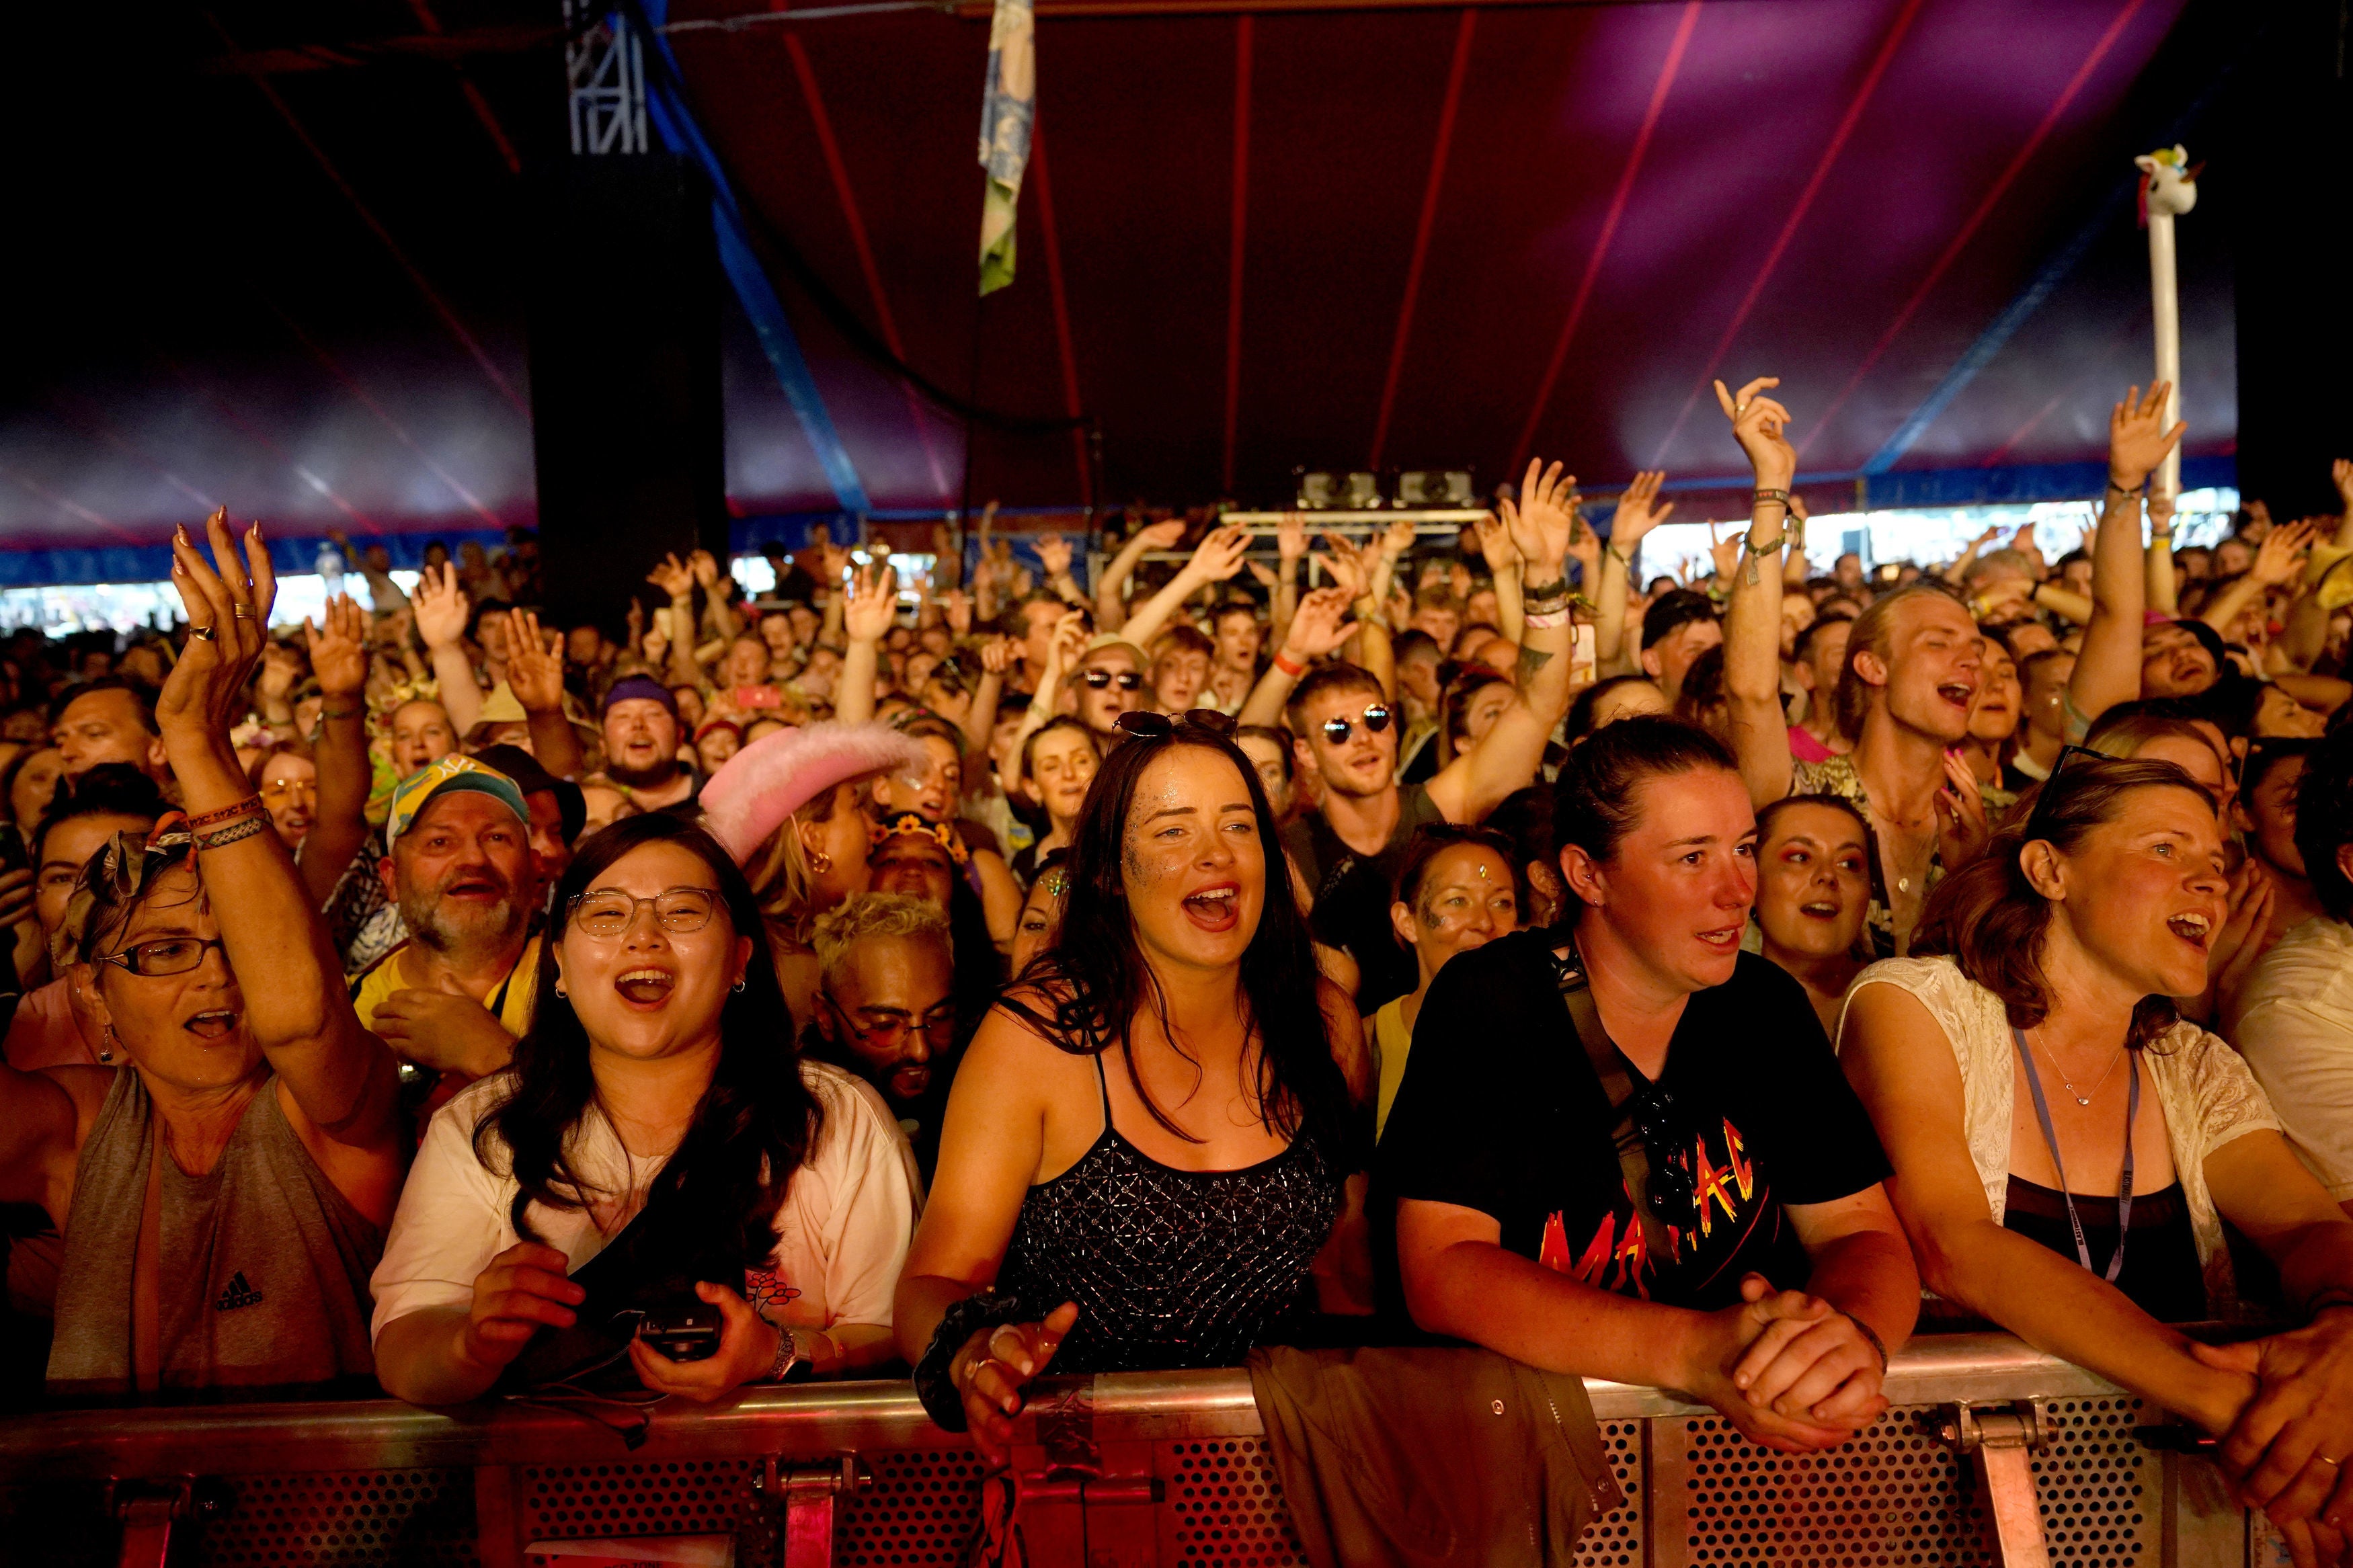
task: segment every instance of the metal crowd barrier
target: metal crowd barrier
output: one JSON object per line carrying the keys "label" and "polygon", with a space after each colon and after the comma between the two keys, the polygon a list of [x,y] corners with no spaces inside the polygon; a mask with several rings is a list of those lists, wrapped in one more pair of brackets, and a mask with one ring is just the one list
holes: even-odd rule
{"label": "metal crowd barrier", "polygon": [[[856,1568],[959,1563],[978,1510],[979,1467],[966,1443],[931,1426],[903,1382],[763,1388],[716,1408],[664,1403],[638,1449],[571,1414],[512,1405],[431,1412],[388,1401],[40,1413],[0,1420],[0,1563],[164,1565],[427,1564],[460,1568],[584,1568],[660,1563]],[[1575,1559],[1581,1568],[1659,1568],[1747,1563],[2246,1568],[2286,1562],[2268,1525],[2232,1502],[2211,1464],[2137,1439],[2160,1415],[2087,1372],[1990,1334],[1918,1338],[1895,1359],[1885,1389],[1895,1408],[1837,1451],[1793,1458],[1751,1446],[1709,1411],[1661,1390],[1596,1382],[1588,1386],[1627,1502],[1590,1527]],[[1246,1373],[1218,1371],[1048,1380],[1023,1422],[1024,1531],[1033,1568],[1283,1568],[1301,1563]],[[1052,1468],[1077,1444],[1093,1459],[1089,1473]]]}

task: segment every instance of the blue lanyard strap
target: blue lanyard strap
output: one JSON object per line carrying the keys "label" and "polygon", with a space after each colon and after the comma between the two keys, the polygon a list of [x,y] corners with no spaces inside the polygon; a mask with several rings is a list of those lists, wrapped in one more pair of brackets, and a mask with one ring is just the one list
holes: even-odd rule
{"label": "blue lanyard strap", "polygon": [[[2093,1267],[2085,1237],[2069,1186],[2045,1096],[2023,1031],[2013,1026],[2013,1038],[2026,1078],[2039,1121],[2055,1171],[2081,1264],[2089,1272]],[[2113,1284],[2120,1277],[2128,1238],[2135,1173],[2133,1135],[2140,1100],[2141,1082],[2137,1054],[2127,1048],[2129,1085],[2118,1197],[2118,1238],[2104,1279]]]}

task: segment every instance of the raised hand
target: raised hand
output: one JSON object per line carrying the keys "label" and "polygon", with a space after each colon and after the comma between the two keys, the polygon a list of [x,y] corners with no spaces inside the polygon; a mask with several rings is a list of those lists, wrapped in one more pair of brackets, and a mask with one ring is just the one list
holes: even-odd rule
{"label": "raised hand", "polygon": [[1303,513],[1295,510],[1283,513],[1278,524],[1277,542],[1279,561],[1287,564],[1296,563],[1306,555],[1308,547]]}
{"label": "raised hand", "polygon": [[1280,583],[1275,569],[1253,559],[1245,562],[1247,569],[1254,580],[1270,591],[1276,589]]}
{"label": "raised hand", "polygon": [[1709,523],[1711,538],[1710,556],[1715,575],[1720,583],[1729,584],[1737,563],[1745,533],[1737,530],[1730,537],[1717,538],[1715,522]]}
{"label": "raised hand", "polygon": [[1480,550],[1492,575],[1500,577],[1520,565],[1520,555],[1512,542],[1510,531],[1501,518],[1492,512],[1479,519],[1475,526]]}
{"label": "raised hand", "polygon": [[1343,586],[1316,589],[1303,597],[1288,630],[1282,653],[1294,663],[1302,663],[1328,654],[1339,648],[1356,630],[1356,623],[1345,618],[1355,596],[1354,589]]}
{"label": "raised hand", "polygon": [[895,573],[885,559],[861,568],[854,574],[844,607],[843,632],[851,641],[878,642],[889,632],[896,616]]}
{"label": "raised hand", "polygon": [[2316,538],[2316,530],[2309,521],[2301,521],[2274,527],[2262,540],[2249,574],[2266,587],[2277,586],[2290,580],[2299,569],[2300,559]]}
{"label": "raised hand", "polygon": [[515,611],[510,623],[507,678],[511,691],[527,712],[561,712],[564,693],[564,665],[560,633],[543,633],[535,613],[528,610]]}
{"label": "raised hand", "polygon": [[998,637],[990,639],[981,645],[979,652],[982,669],[985,674],[1001,677],[1008,672],[1016,656],[1018,645],[1010,637]]}
{"label": "raised hand", "polygon": [[2339,458],[2332,463],[2332,479],[2348,512],[2353,512],[2353,461]]}
{"label": "raised hand", "polygon": [[261,673],[257,683],[257,694],[266,701],[284,701],[300,678],[301,659],[297,651],[290,644],[274,640],[265,644]]}
{"label": "raised hand", "polygon": [[304,629],[311,669],[330,707],[339,700],[355,699],[365,689],[368,668],[366,643],[368,632],[367,616],[348,595],[337,594],[325,605],[323,627],[314,626],[306,616]]}
{"label": "raised hand", "polygon": [[1138,540],[1144,542],[1149,551],[1171,551],[1181,543],[1187,525],[1181,520],[1166,520],[1141,528],[1134,536]]}
{"label": "raised hand", "polygon": [[1672,500],[1659,505],[1657,498],[1666,477],[1663,470],[1640,470],[1621,495],[1611,525],[1610,542],[1625,559],[1630,560],[1641,540],[1667,519],[1675,507]]}
{"label": "raised hand", "polygon": [[940,599],[949,629],[954,637],[960,639],[969,636],[974,616],[974,603],[970,595],[959,588],[942,595]]}
{"label": "raised hand", "polygon": [[467,597],[459,586],[455,564],[445,564],[437,572],[429,566],[421,574],[417,588],[411,597],[417,628],[428,651],[457,645],[464,636],[470,606]]}
{"label": "raised hand", "polygon": [[1505,498],[1498,505],[1512,543],[1524,563],[1524,577],[1538,587],[1558,580],[1567,552],[1577,500],[1575,476],[1566,474],[1558,461],[1545,468],[1540,458],[1531,458],[1516,502]]}
{"label": "raised hand", "polygon": [[718,563],[710,552],[699,549],[691,552],[688,558],[688,567],[694,580],[707,591],[712,589],[720,575]]}
{"label": "raised hand", "polygon": [[1317,557],[1318,570],[1335,584],[1348,589],[1352,598],[1367,591],[1369,584],[1369,569],[1363,551],[1344,536],[1327,531],[1322,537],[1326,553]]}
{"label": "raised hand", "polygon": [[1068,541],[1059,534],[1046,534],[1039,539],[1035,550],[1050,582],[1070,575],[1073,552]]}
{"label": "raised hand", "polygon": [[673,600],[691,595],[695,579],[693,569],[671,552],[648,574],[646,581],[659,589]]}
{"label": "raised hand", "polygon": [[1986,847],[1990,833],[1987,809],[1976,778],[1956,753],[1947,752],[1942,759],[1947,784],[1936,794],[1933,803],[1937,823],[1940,863],[1947,873],[1971,861]]}
{"label": "raised hand", "polygon": [[1735,395],[1719,378],[1714,384],[1721,408],[1731,422],[1735,437],[1753,465],[1757,488],[1788,489],[1794,478],[1798,455],[1785,434],[1790,420],[1787,408],[1777,400],[1761,395],[1780,384],[1778,377],[1759,377],[1744,385]]}
{"label": "raised hand", "polygon": [[2234,1016],[2237,994],[2266,947],[2261,938],[2269,926],[2275,897],[2273,882],[2256,859],[2250,857],[2230,881],[2224,922],[2215,934],[2209,954],[2210,985],[2217,1021]]}
{"label": "raised hand", "polygon": [[1392,521],[1381,537],[1380,542],[1385,554],[1394,560],[1401,560],[1411,551],[1418,536],[1413,523],[1402,518]]}
{"label": "raised hand", "polygon": [[2163,421],[2171,384],[2160,382],[2152,384],[2144,397],[2137,386],[2128,388],[2127,396],[2111,410],[2109,452],[2110,482],[2122,491],[2137,492],[2181,438],[2187,423],[2177,423],[2168,431]]}
{"label": "raised hand", "polygon": [[207,563],[183,524],[174,531],[172,581],[183,602],[190,630],[187,643],[164,684],[154,709],[158,728],[168,739],[175,733],[206,742],[226,738],[230,729],[247,716],[246,686],[268,640],[269,616],[275,598],[276,580],[258,521],[248,527],[241,557],[223,508],[209,516],[205,525],[213,560]]}
{"label": "raised hand", "polygon": [[1249,545],[1248,534],[1238,526],[1215,529],[1207,535],[1184,569],[1184,573],[1198,584],[1225,582],[1240,572]]}
{"label": "raised hand", "polygon": [[1090,635],[1087,617],[1082,610],[1074,607],[1064,612],[1057,623],[1050,641],[1046,670],[1041,676],[1041,680],[1050,676],[1057,680],[1073,668],[1083,656]]}

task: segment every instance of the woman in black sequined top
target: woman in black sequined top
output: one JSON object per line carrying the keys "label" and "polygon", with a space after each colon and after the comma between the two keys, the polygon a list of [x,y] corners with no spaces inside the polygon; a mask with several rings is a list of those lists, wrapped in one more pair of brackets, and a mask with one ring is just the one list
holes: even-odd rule
{"label": "woman in black sequined top", "polygon": [[928,1407],[944,1426],[970,1428],[985,1454],[1002,1455],[1025,1384],[1044,1370],[1103,1371],[1230,1364],[1302,1310],[1345,1310],[1343,1279],[1366,1278],[1360,1198],[1348,1176],[1360,1163],[1371,1078],[1358,1019],[1346,994],[1316,974],[1304,919],[1290,895],[1271,814],[1251,767],[1227,738],[1230,720],[1198,711],[1175,721],[1148,712],[1123,718],[1131,737],[1107,758],[1076,824],[1059,945],[1034,959],[973,1040],[951,1093],[934,1190],[896,1294],[896,1329]]}

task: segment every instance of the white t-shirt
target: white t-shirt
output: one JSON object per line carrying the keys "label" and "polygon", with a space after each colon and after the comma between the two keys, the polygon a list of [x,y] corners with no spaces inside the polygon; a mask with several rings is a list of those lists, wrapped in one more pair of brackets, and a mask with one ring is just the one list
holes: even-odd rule
{"label": "white t-shirt", "polygon": [[[746,1271],[744,1296],[767,1319],[786,1326],[823,1330],[840,1324],[890,1326],[894,1289],[922,1204],[920,1179],[909,1142],[872,1086],[828,1064],[804,1061],[802,1077],[823,1108],[823,1129],[775,1216],[777,1243],[766,1269]],[[516,1180],[485,1168],[471,1144],[476,1121],[506,1085],[502,1075],[470,1085],[435,1115],[409,1173],[384,1252],[373,1277],[373,1336],[396,1318],[431,1308],[471,1306],[475,1279],[496,1256],[521,1240],[510,1220]],[[543,1241],[566,1253],[573,1271],[596,1256],[639,1209],[663,1159],[630,1161],[609,1124],[592,1104],[576,1134],[572,1162],[585,1180],[613,1197],[592,1212],[530,1207],[529,1221]]]}
{"label": "white t-shirt", "polygon": [[2284,935],[2257,963],[2245,984],[2232,1039],[2269,1096],[2297,1154],[2336,1201],[2353,1199],[2353,927],[2324,914],[2306,920]]}

